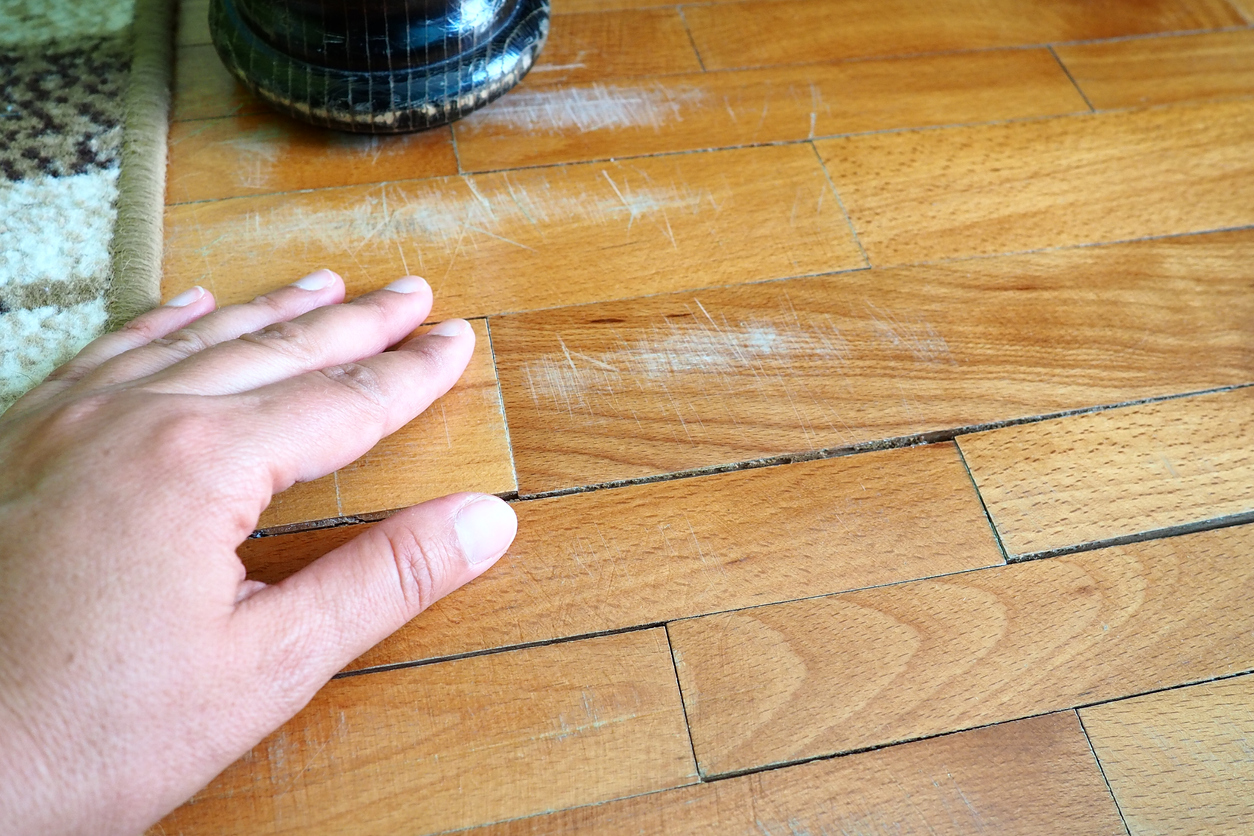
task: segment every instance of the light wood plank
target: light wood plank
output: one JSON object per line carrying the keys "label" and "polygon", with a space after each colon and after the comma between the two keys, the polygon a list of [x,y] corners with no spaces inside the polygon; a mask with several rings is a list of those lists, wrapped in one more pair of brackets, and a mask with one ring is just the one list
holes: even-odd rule
{"label": "light wood plank", "polygon": [[606,12],[625,10],[669,7],[675,5],[664,0],[555,0],[551,4],[552,14],[556,16],[568,14]]}
{"label": "light wood plank", "polygon": [[816,142],[873,265],[883,265],[1064,246],[1242,226],[1254,223],[1254,100],[1064,117],[1043,121],[833,139]]}
{"label": "light wood plank", "polygon": [[1088,107],[1048,50],[1017,50],[719,73],[701,73],[643,80],[546,87],[525,86],[454,125],[461,164],[470,171],[799,140],[821,136],[898,128],[1012,119],[1085,111]]}
{"label": "light wood plank", "polygon": [[287,524],[396,509],[462,490],[504,494],[517,490],[509,442],[485,320],[471,321],[477,340],[475,353],[458,383],[421,415],[379,443],[365,455],[334,474],[311,483],[296,486],[278,495],[263,515],[259,527],[263,529]]}
{"label": "light wood plank", "polygon": [[[593,14],[557,15],[552,16],[549,38],[539,58],[526,78],[527,86],[701,71],[701,66],[678,9],[669,8],[611,11]],[[507,101],[520,91],[514,90],[502,101]],[[488,108],[496,108],[502,99]]]}
{"label": "light wood plank", "polygon": [[[518,503],[519,534],[509,553],[469,591],[449,597],[350,665],[353,670],[657,623],[688,616],[1001,564],[1001,556],[957,451],[950,443]],[[240,552],[251,578],[273,583],[345,541],[356,528],[310,532],[248,541]]]}
{"label": "light wood plank", "polygon": [[209,287],[222,303],[250,298],[271,284],[276,273],[305,274],[311,265],[329,266],[346,277],[350,296],[380,286],[407,272],[423,274],[435,289],[434,317],[471,316],[642,295],[679,289],[855,268],[864,263],[814,150],[805,146],[778,146],[338,189],[297,194],[254,197],[170,207],[166,215],[166,293],[197,283]]}
{"label": "light wood plank", "polygon": [[970,573],[682,621],[668,625],[701,774],[714,775],[929,736],[1069,708],[1254,669],[1254,560],[1254,527],[1236,527]]}
{"label": "light wood plank", "polygon": [[1005,47],[1240,25],[1244,21],[1224,0],[1146,0],[1134,3],[1095,3],[1078,0],[943,0],[926,4],[905,0],[756,0],[748,3],[685,6],[685,18],[706,68],[711,70],[852,58]]}
{"label": "light wood plank", "polygon": [[1058,55],[1095,108],[1119,108],[1248,95],[1254,91],[1254,30],[1246,30],[1087,44],[1064,45],[1056,48]]}
{"label": "light wood plank", "polygon": [[1013,557],[1040,553],[1254,514],[1254,388],[1117,409],[965,436],[958,441],[1006,549]]}
{"label": "light wood plank", "polygon": [[445,176],[457,173],[458,167],[450,130],[446,127],[396,136],[374,136],[346,133],[307,126],[274,113],[174,123],[170,131],[166,200],[168,204],[331,187]]}
{"label": "light wood plank", "polygon": [[1254,694],[1254,677],[1246,676],[1083,709],[1083,722],[1133,836],[1153,836],[1185,833],[1242,836],[1254,829]]}
{"label": "light wood plank", "polygon": [[[1232,6],[1240,12],[1248,23],[1254,24],[1254,0],[1229,0]],[[596,2],[596,0],[590,0],[590,2]]]}
{"label": "light wood plank", "polygon": [[858,834],[862,836],[965,836],[978,833],[1025,836],[1060,832],[1077,836],[1120,836],[1126,833],[1073,712],[1066,712],[833,760],[823,761],[472,830],[467,836],[536,836],[570,834],[621,836],[668,833],[689,836],[762,836],[766,834]]}
{"label": "light wood plank", "polygon": [[692,783],[694,770],[664,631],[658,629],[334,681],[322,689],[310,705],[153,830],[166,836],[218,833],[279,834],[428,834]]}
{"label": "light wood plank", "polygon": [[177,49],[174,87],[171,118],[174,122],[231,116],[269,113],[267,106],[256,98],[226,70],[211,44],[181,46]]}
{"label": "light wood plank", "polygon": [[1245,231],[813,278],[502,317],[491,325],[522,492],[526,494],[681,471],[784,454],[847,447],[1111,403],[1249,382],[1254,360],[1254,302],[1247,288],[1254,257],[1254,232]]}

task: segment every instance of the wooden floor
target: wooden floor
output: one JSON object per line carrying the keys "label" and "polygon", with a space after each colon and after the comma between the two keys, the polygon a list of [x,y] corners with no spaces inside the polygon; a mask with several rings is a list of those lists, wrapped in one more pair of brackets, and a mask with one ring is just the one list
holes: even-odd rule
{"label": "wooden floor", "polygon": [[541,62],[514,93],[449,129],[378,139],[315,132],[269,113],[230,80],[207,41],[204,0],[184,0],[168,184],[166,295],[200,283],[231,303],[324,265],[340,271],[356,294],[413,271],[436,290],[435,318],[472,317],[480,347],[463,382],[422,417],[349,468],[278,496],[241,554],[253,578],[276,581],[353,536],[386,511],[458,489],[489,491],[516,501],[518,543],[492,571],[363,656],[295,718],[154,830],[157,834],[656,834],[1254,834],[1254,387],[1254,278],[1254,0],[754,0],[670,6],[663,0],[555,0],[551,39]]}

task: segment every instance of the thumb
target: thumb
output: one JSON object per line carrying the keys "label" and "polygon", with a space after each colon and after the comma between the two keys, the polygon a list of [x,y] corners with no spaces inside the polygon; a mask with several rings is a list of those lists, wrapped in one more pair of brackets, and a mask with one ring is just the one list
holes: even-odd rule
{"label": "thumb", "polygon": [[491,495],[460,493],[427,502],[394,514],[280,583],[265,588],[241,602],[236,612],[242,640],[255,644],[263,681],[288,692],[274,695],[281,702],[295,700],[298,707],[340,669],[446,595],[482,574],[502,556],[514,539],[518,521],[510,505]]}

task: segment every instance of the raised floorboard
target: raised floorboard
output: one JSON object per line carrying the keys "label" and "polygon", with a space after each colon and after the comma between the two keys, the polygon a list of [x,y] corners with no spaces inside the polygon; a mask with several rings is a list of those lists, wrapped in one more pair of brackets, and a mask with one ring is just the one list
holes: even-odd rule
{"label": "raised floorboard", "polygon": [[1097,108],[1120,108],[1249,95],[1254,92],[1254,29],[1234,31],[1057,46],[1055,51],[1091,104]]}
{"label": "raised floorboard", "polygon": [[943,0],[926,4],[905,0],[753,0],[744,3],[685,6],[685,17],[705,67],[712,70],[826,60],[1030,45],[1241,25],[1245,21],[1223,0],[1146,0],[1134,3],[1095,3],[1072,0]]}
{"label": "raised floorboard", "polygon": [[1254,559],[1254,527],[1236,527],[892,586],[681,621],[668,625],[693,741],[702,775],[712,776],[930,736],[1090,704],[1254,669]]}
{"label": "raised floorboard", "polygon": [[379,443],[366,455],[332,475],[308,484],[300,484],[277,496],[263,515],[259,527],[264,528],[315,520],[395,509],[461,490],[501,494],[512,493],[516,488],[512,459],[486,323],[480,319],[471,322],[477,341],[475,353],[459,382],[419,417]]}
{"label": "raised floorboard", "polygon": [[960,437],[959,444],[997,530],[1011,558],[1032,555],[1246,515],[1254,517],[1254,387],[1076,416]]}
{"label": "raised floorboard", "polygon": [[593,836],[639,836],[644,833],[683,836],[762,836],[766,834],[856,834],[860,836],[970,836],[981,833],[1017,836],[1063,833],[1073,836],[1122,836],[1126,833],[1074,713],[1065,712],[847,757],[802,765],[476,829],[466,836],[558,836],[566,833]]}
{"label": "raised floorboard", "polygon": [[1088,708],[1081,712],[1085,728],[1132,836],[1158,836],[1162,834],[1208,834],[1212,836],[1247,836],[1254,828],[1254,676],[1246,676]]}
{"label": "raised floorboard", "polygon": [[549,87],[526,85],[453,126],[463,170],[472,171],[799,140],[846,133],[1048,116],[1089,109],[1051,53],[1046,50],[1014,50],[716,73],[705,73]]}
{"label": "raised floorboard", "polygon": [[880,266],[1254,225],[1254,98],[1236,101],[1073,116],[1038,121],[830,139],[816,143],[872,264]]}
{"label": "raised floorboard", "polygon": [[335,132],[307,126],[277,114],[262,114],[174,123],[170,129],[166,201],[170,204],[381,182],[389,180],[430,178],[457,174],[458,166],[449,127],[398,136],[372,136]]}
{"label": "raised floorboard", "polygon": [[690,784],[696,777],[664,630],[657,629],[332,681],[303,710],[150,832],[164,836],[197,836],[220,833],[381,836],[430,834]]}
{"label": "raised floorboard", "polygon": [[[707,613],[997,565],[1003,562],[966,471],[952,443],[517,503],[520,533],[509,553],[468,590],[450,596],[353,663],[352,670],[621,629]],[[252,579],[273,583],[343,542],[357,531],[352,527],[249,540],[239,551]]]}
{"label": "raised floorboard", "polygon": [[523,495],[790,454],[858,445],[1137,399],[1250,382],[1254,351],[1248,325],[1254,313],[1248,282],[1254,257],[1254,230],[759,284],[494,318],[492,323],[498,366]]}
{"label": "raised floorboard", "polygon": [[173,206],[166,210],[165,288],[168,295],[191,284],[205,285],[222,304],[245,300],[271,285],[275,274],[303,275],[312,264],[334,268],[345,277],[350,296],[373,289],[409,272],[424,275],[435,289],[434,318],[480,315],[855,268],[865,265],[831,185],[811,147],[777,146],[315,191]]}

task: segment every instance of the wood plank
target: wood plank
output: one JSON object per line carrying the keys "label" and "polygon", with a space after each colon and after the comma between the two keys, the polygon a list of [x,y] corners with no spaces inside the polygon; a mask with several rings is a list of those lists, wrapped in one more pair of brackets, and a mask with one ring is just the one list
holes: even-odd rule
{"label": "wood plank", "polygon": [[1254,825],[1254,757],[1254,677],[1246,676],[1083,709],[1082,719],[1132,836],[1177,833],[1229,834],[1236,836],[1249,833]]}
{"label": "wood plank", "polygon": [[1063,45],[1056,48],[1057,54],[1095,108],[1120,108],[1249,95],[1254,88],[1254,30],[1245,30],[1086,44]]}
{"label": "wood plank", "polygon": [[166,204],[381,182],[389,180],[427,178],[457,174],[458,167],[450,130],[447,126],[423,132],[391,136],[373,136],[340,132],[304,125],[281,115],[269,113],[172,124],[169,137],[169,158]]}
{"label": "wood plank", "polygon": [[1254,230],[813,278],[496,318],[491,324],[521,490],[524,495],[788,454],[856,446],[1105,404],[1249,382],[1254,353],[1249,327],[1254,307],[1248,288],[1254,256]]}
{"label": "wood plank", "polygon": [[765,834],[858,834],[862,836],[961,836],[991,832],[1007,836],[1038,836],[1043,833],[1065,833],[1080,836],[1119,836],[1126,833],[1073,712],[1065,712],[833,760],[823,761],[471,830],[467,836],[538,836],[564,834],[628,835],[672,833],[690,836],[761,836]]}
{"label": "wood plank", "polygon": [[924,4],[905,0],[754,0],[742,3],[686,6],[683,12],[705,67],[712,70],[841,59],[1019,46],[1242,25],[1241,17],[1224,0],[1144,0],[1134,3],[1094,3],[1083,0],[947,0]]}
{"label": "wood plank", "polygon": [[653,8],[674,6],[674,3],[663,0],[555,0],[551,4],[552,14],[556,16],[570,14]]}
{"label": "wood plank", "polygon": [[462,490],[507,494],[516,490],[508,433],[505,425],[486,322],[474,319],[471,323],[478,341],[475,352],[460,381],[423,414],[377,444],[373,449],[332,476],[292,488],[277,496],[262,517],[259,527],[263,529],[287,524],[396,509]]}
{"label": "wood plank", "polygon": [[[351,664],[353,670],[622,629],[706,613],[1001,564],[1001,556],[957,451],[951,444],[944,444],[517,503],[519,534],[509,553],[466,594],[453,595]],[[252,579],[273,583],[345,541],[357,529],[343,528],[250,540],[239,551]]]}
{"label": "wood plank", "polygon": [[[1228,0],[1237,11],[1241,13],[1247,23],[1254,24],[1254,0]],[[588,2],[596,2],[596,0],[588,0]]]}
{"label": "wood plank", "polygon": [[644,80],[541,87],[528,84],[454,126],[461,163],[469,171],[788,141],[856,132],[1033,117],[1083,111],[1089,108],[1048,50],[1017,50],[716,73],[701,73]]}
{"label": "wood plank", "polygon": [[1254,632],[1248,628],[1254,612],[1254,527],[1236,527],[898,585],[675,622],[668,625],[699,767],[709,776],[935,735],[1113,699],[1254,669]]}
{"label": "wood plank", "polygon": [[774,146],[688,155],[245,198],[170,207],[166,215],[165,289],[204,284],[224,303],[250,298],[271,284],[275,272],[306,273],[310,264],[325,265],[345,275],[352,296],[412,271],[424,275],[435,289],[434,317],[471,316],[642,295],[673,290],[854,268],[864,264],[823,168],[810,147]]}
{"label": "wood plank", "polygon": [[1014,557],[1045,554],[1062,549],[1254,515],[1254,387],[1082,415],[960,437],[960,446],[1007,551]]}
{"label": "wood plank", "polygon": [[[612,11],[593,14],[555,15],[551,18],[551,30],[544,49],[526,79],[527,86],[701,71],[701,66],[677,7]],[[504,101],[517,94],[516,89]]]}
{"label": "wood plank", "polygon": [[1063,117],[1042,121],[832,139],[816,143],[872,263],[882,265],[1027,250],[1242,226],[1254,223],[1254,100]]}
{"label": "wood plank", "polygon": [[221,833],[276,834],[428,834],[692,783],[694,770],[664,630],[657,629],[333,681],[300,713],[153,829],[164,836]]}
{"label": "wood plank", "polygon": [[176,54],[174,87],[171,118],[176,123],[180,121],[266,113],[270,112],[266,105],[254,96],[228,72],[210,44],[179,47]]}

